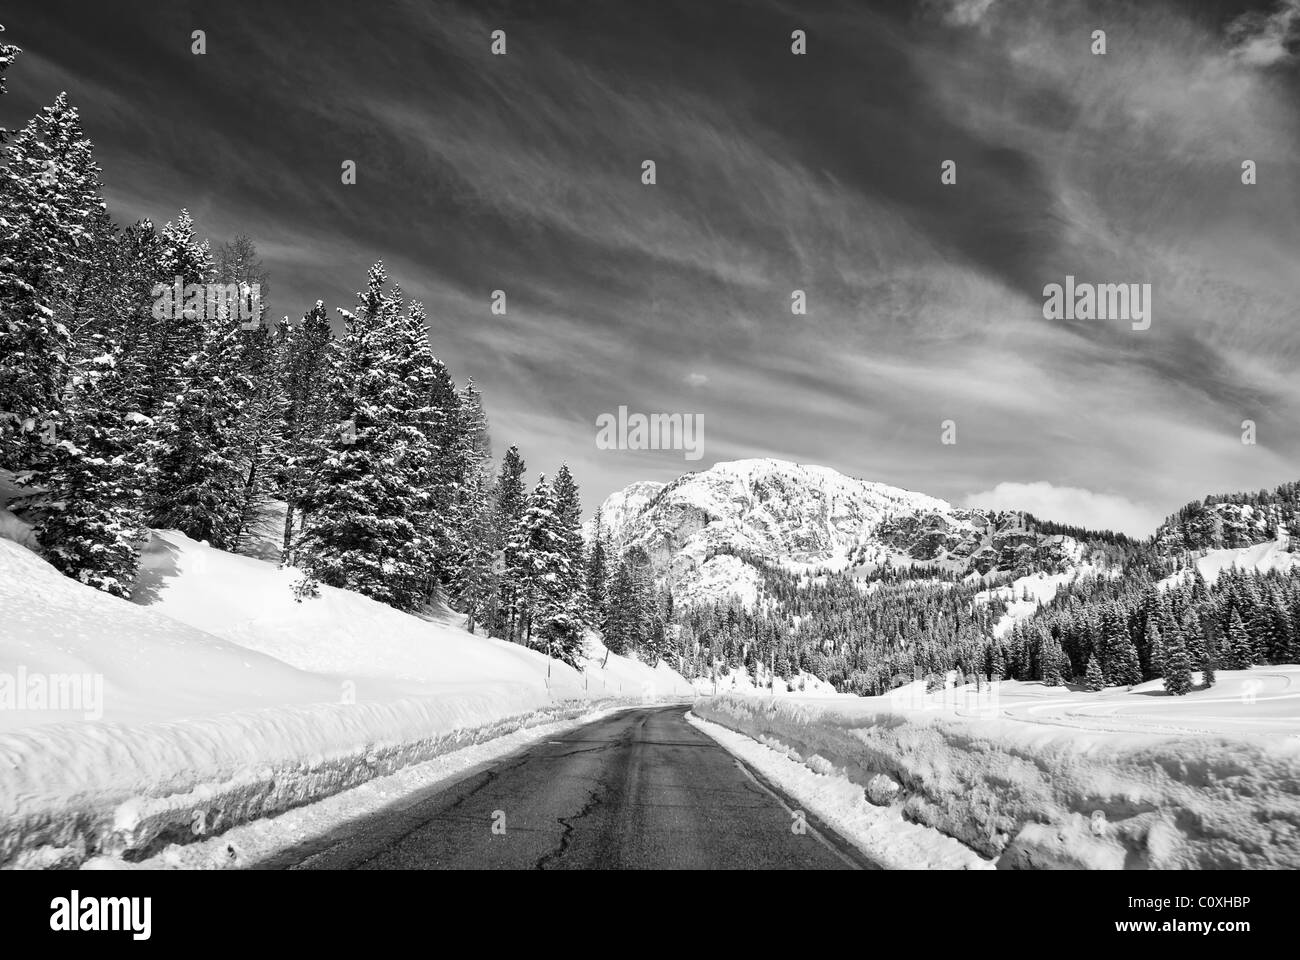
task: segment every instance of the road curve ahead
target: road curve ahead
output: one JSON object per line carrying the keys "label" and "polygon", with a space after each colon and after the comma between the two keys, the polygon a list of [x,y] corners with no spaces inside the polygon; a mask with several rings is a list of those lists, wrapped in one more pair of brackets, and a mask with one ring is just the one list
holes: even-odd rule
{"label": "road curve ahead", "polygon": [[328,837],[291,851],[265,866],[306,869],[845,869],[873,867],[859,852],[684,720],[686,705],[635,708],[617,713],[510,755],[442,789],[409,798],[379,814],[347,825]]}

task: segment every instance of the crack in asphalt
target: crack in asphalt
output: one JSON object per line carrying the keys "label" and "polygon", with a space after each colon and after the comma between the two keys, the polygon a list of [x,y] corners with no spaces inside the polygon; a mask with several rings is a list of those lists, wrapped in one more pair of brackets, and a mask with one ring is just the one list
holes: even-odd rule
{"label": "crack in asphalt", "polygon": [[[540,870],[546,869],[547,865],[563,857],[568,850],[574,836],[577,822],[587,816],[603,802],[603,795],[607,788],[604,778],[599,778],[593,788],[589,791],[583,807],[575,814],[569,816],[556,818],[556,822],[564,828],[558,845],[535,862],[533,869]],[[599,753],[614,747],[627,748],[633,741],[633,731],[628,730],[616,739],[604,741],[600,747],[575,751],[573,753]],[[646,718],[643,718],[637,728],[637,732],[644,726]]]}
{"label": "crack in asphalt", "polygon": [[540,870],[546,869],[547,864],[564,856],[568,849],[574,834],[576,822],[587,816],[590,812],[602,803],[601,795],[604,789],[603,783],[598,783],[589,793],[586,803],[576,814],[566,817],[555,818],[564,829],[557,847],[540,858],[534,865],[533,869]]}

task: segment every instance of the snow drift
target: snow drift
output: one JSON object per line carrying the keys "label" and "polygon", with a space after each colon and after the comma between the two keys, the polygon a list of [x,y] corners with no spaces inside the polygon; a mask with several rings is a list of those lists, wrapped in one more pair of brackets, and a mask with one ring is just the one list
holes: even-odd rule
{"label": "snow drift", "polygon": [[[1185,698],[1166,698],[1150,688],[1108,692],[1082,710],[1073,707],[1092,695],[1018,683],[993,716],[962,716],[959,709],[929,712],[886,697],[858,699],[762,698],[727,695],[697,699],[692,712],[811,763],[826,765],[864,788],[882,773],[901,786],[893,805],[908,819],[934,828],[997,860],[1000,868],[1300,868],[1300,748],[1294,698],[1300,694],[1300,667],[1269,668],[1276,690],[1255,691],[1263,670],[1222,673],[1219,686]],[[1270,701],[1255,718],[1246,715]]]}

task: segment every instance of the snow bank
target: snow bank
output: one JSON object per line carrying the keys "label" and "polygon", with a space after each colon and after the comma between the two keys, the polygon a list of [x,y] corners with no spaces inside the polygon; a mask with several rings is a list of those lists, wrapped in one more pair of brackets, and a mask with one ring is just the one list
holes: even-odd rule
{"label": "snow bank", "polygon": [[323,587],[321,599],[294,603],[287,587],[297,575],[259,560],[222,553],[174,533],[159,533],[146,551],[135,603],[109,596],[66,578],[20,544],[0,539],[0,865],[70,865],[100,853],[136,859],[173,840],[185,840],[313,801],[414,763],[521,728],[578,716],[598,706],[692,696],[691,687],[671,669],[609,655],[594,642],[582,672],[515,645],[470,635],[451,622],[435,623],[400,613],[356,594]]}
{"label": "snow bank", "polygon": [[[841,774],[864,788],[875,775],[886,774],[902,787],[894,806],[906,817],[957,839],[1004,868],[1300,868],[1300,737],[1280,732],[1162,735],[1132,721],[1118,729],[1081,728],[1068,723],[1026,722],[1001,712],[990,718],[902,709],[885,698],[839,699],[763,698],[726,695],[696,700],[694,714],[750,736],[820,769]],[[1219,699],[1210,689],[1204,699]]]}
{"label": "snow bank", "polygon": [[817,754],[804,759],[776,742],[762,743],[688,713],[687,720],[756,770],[866,854],[869,859],[887,869],[990,869],[994,864],[961,843],[930,828],[904,820],[895,809],[867,800],[861,787],[834,769],[831,764]]}

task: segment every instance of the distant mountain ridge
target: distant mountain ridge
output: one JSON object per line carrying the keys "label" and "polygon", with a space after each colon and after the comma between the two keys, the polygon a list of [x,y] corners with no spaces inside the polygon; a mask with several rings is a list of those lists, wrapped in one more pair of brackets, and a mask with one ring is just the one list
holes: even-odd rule
{"label": "distant mountain ridge", "polygon": [[1098,547],[1039,522],[1027,514],[955,508],[941,499],[881,483],[849,477],[829,468],[773,459],[749,459],[718,463],[708,470],[686,474],[669,483],[638,482],[609,496],[600,509],[602,531],[618,550],[643,550],[657,577],[669,583],[687,600],[715,600],[732,593],[748,600],[759,578],[745,557],[759,557],[793,572],[854,570],[867,579],[885,567],[928,567],[947,574],[1059,572],[1086,562],[1098,562]]}

